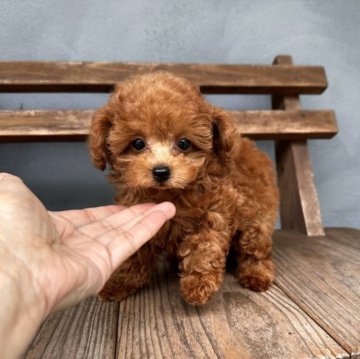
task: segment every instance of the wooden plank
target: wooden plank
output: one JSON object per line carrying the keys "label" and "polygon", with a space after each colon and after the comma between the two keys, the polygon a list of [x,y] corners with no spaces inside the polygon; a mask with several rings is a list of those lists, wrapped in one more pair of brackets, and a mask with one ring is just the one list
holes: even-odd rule
{"label": "wooden plank", "polygon": [[28,359],[49,358],[115,358],[115,342],[117,326],[118,310],[119,306],[118,303],[104,303],[99,301],[93,297],[84,301],[77,306],[69,309],[63,312],[55,313],[48,318],[43,325],[34,340],[25,357]]}
{"label": "wooden plank", "polygon": [[[314,181],[314,177],[306,141],[302,140],[297,142],[283,141],[278,142],[275,149],[278,174],[278,180],[281,198],[280,205],[280,215],[282,228],[287,229],[295,229],[310,236],[315,236],[324,235],[319,202]],[[300,103],[299,96],[277,96],[273,98],[273,108],[288,111],[300,111]],[[278,66],[283,64],[292,65],[292,59],[288,56],[280,56],[275,59],[274,63]]]}
{"label": "wooden plank", "polygon": [[[277,266],[276,284],[320,326],[355,358],[360,357],[360,268],[360,231],[353,233],[352,242],[357,242],[357,248],[350,246],[342,240],[342,230],[328,230],[325,237],[310,238],[293,231],[281,231],[274,234],[274,256]],[[344,235],[349,236],[348,230]]]}
{"label": "wooden plank", "polygon": [[356,251],[360,251],[360,231],[359,229],[351,228],[328,228],[326,231],[327,236],[331,239],[331,238],[335,238],[336,242],[341,243],[349,248],[349,250],[355,249]]}
{"label": "wooden plank", "polygon": [[0,141],[38,141],[42,139],[49,140],[86,140],[88,133],[91,119],[94,113],[94,110],[30,110],[26,111],[0,111]]}
{"label": "wooden plank", "polygon": [[[229,111],[233,118],[240,133],[248,137],[255,139],[292,139],[315,138],[329,138],[335,135],[337,131],[336,121],[333,111],[322,111]],[[56,111],[44,110],[28,110],[26,111],[0,111],[0,135],[1,141],[39,140],[43,137],[47,140],[53,140],[71,138],[79,140],[86,139],[91,118],[94,112],[91,110],[60,110]]]}
{"label": "wooden plank", "polygon": [[227,274],[222,288],[207,305],[196,307],[188,305],[181,299],[179,288],[179,280],[174,273],[167,271],[154,277],[153,283],[120,303],[117,352],[117,358],[265,358],[349,358],[348,354],[276,286],[272,286],[267,293],[255,293],[240,287],[233,276]]}
{"label": "wooden plank", "polygon": [[321,93],[328,87],[324,68],[319,66],[286,66],[250,65],[198,64],[142,63],[85,62],[84,62],[0,62],[0,92],[104,92],[111,91],[115,83],[124,81],[128,76],[143,73],[160,70],[170,71],[177,75],[185,77],[193,83],[201,87],[203,93],[244,93],[261,94],[265,93],[288,94],[296,94],[300,93],[315,94]]}
{"label": "wooden plank", "polygon": [[315,138],[320,139],[330,138],[336,135],[337,131],[337,126],[334,112],[329,110],[313,111],[304,110],[302,111],[229,111],[233,118],[240,133],[253,139],[305,139]]}

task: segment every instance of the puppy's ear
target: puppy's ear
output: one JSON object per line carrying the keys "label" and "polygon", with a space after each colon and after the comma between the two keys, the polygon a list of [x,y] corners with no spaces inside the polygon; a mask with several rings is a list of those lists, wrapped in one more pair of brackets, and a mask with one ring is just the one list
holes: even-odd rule
{"label": "puppy's ear", "polygon": [[215,155],[220,157],[225,160],[229,158],[238,151],[240,144],[240,135],[237,130],[230,115],[225,112],[225,111],[215,107],[212,107],[212,114],[213,146]]}
{"label": "puppy's ear", "polygon": [[114,115],[109,105],[105,105],[105,106],[97,110],[94,115],[90,127],[89,138],[89,142],[90,152],[94,165],[99,169],[104,170],[106,167],[106,163],[109,162],[109,152],[107,146],[107,139]]}
{"label": "puppy's ear", "polygon": [[110,97],[108,104],[107,104],[96,111],[91,122],[89,135],[88,139],[89,143],[91,157],[94,164],[98,169],[105,170],[107,162],[111,164],[110,152],[108,148],[108,143],[107,143],[109,132],[113,124],[115,116],[115,112],[119,110],[122,106],[123,96],[122,98],[123,88],[121,84],[116,84],[113,92]]}

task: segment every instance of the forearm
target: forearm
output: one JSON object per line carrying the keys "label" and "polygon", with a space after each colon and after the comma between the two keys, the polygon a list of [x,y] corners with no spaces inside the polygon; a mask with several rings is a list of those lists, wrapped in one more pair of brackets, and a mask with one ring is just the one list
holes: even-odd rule
{"label": "forearm", "polygon": [[0,286],[1,294],[0,317],[0,358],[18,358],[25,352],[46,316],[46,303],[40,299],[38,294],[34,288],[34,284],[30,274],[17,263],[9,263],[5,267],[5,260],[0,265]]}

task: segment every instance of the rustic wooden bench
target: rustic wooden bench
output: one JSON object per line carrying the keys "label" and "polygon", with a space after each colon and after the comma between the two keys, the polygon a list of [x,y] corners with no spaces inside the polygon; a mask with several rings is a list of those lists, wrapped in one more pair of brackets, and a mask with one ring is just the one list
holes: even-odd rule
{"label": "rustic wooden bench", "polygon": [[[275,141],[276,164],[281,195],[281,229],[274,234],[274,256],[277,267],[277,280],[267,293],[254,293],[239,287],[232,276],[228,275],[222,288],[209,304],[202,307],[190,307],[181,300],[176,274],[166,271],[154,275],[154,283],[121,303],[102,303],[93,297],[66,311],[51,315],[42,327],[27,354],[27,358],[84,358],[186,358],[357,358],[360,352],[360,231],[353,229],[324,229],[307,146],[308,139],[331,139],[337,132],[335,113],[330,110],[301,110],[299,94],[320,94],[328,87],[325,72],[320,66],[294,66],[290,56],[278,56],[271,65],[135,64],[77,62],[0,62],[0,93],[67,92],[110,92],[115,83],[123,81],[128,75],[163,69],[185,77],[198,85],[204,94],[268,94],[272,96],[272,109],[265,111],[231,111],[239,130],[243,135],[257,140],[270,139]],[[86,140],[93,110],[0,110],[0,142],[17,142]]]}

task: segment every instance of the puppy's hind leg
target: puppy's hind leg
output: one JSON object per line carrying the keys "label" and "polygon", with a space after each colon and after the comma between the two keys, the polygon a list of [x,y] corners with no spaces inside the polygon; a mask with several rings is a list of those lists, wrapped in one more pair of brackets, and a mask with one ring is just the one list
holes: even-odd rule
{"label": "puppy's hind leg", "polygon": [[237,253],[238,267],[235,274],[238,279],[240,284],[245,287],[255,291],[263,291],[267,290],[273,281],[275,276],[275,267],[271,258],[272,238],[273,229],[260,224],[249,227],[241,231],[240,237],[237,237],[234,247]]}

